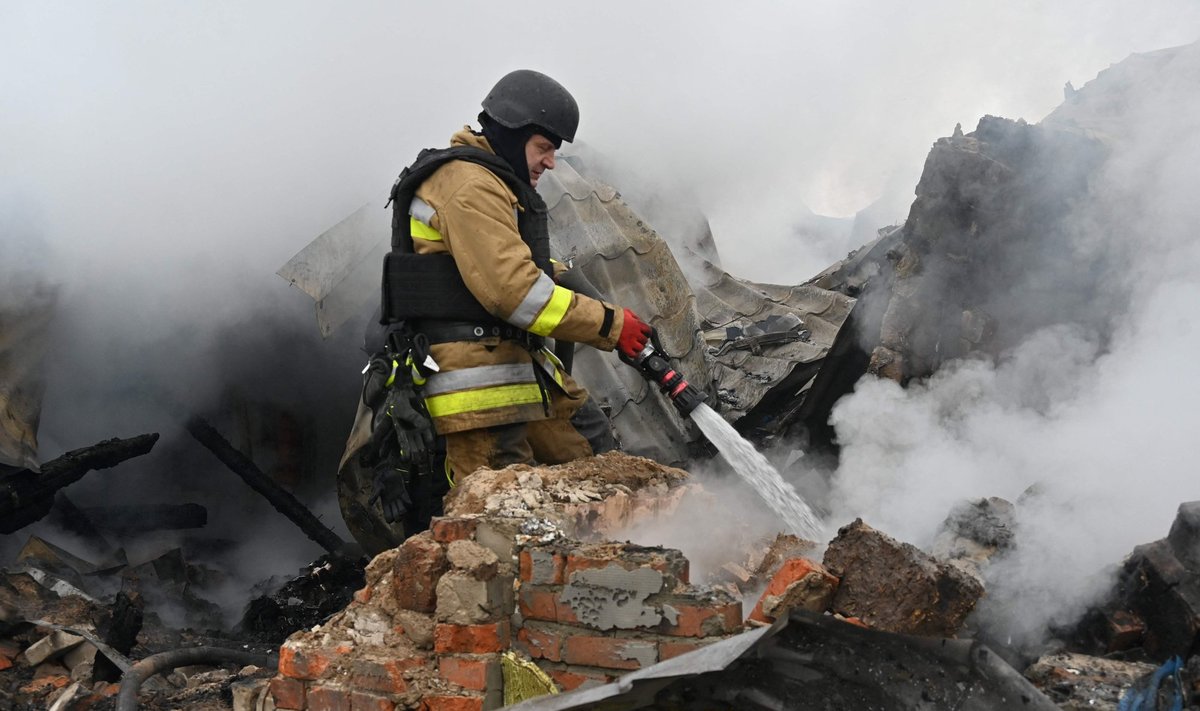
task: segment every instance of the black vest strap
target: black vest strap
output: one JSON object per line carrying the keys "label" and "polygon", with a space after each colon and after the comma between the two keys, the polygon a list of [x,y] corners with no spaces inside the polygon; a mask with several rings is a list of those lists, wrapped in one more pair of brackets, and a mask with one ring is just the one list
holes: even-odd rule
{"label": "black vest strap", "polygon": [[549,245],[548,209],[538,193],[527,183],[522,183],[504,160],[484,150],[470,146],[457,146],[445,149],[423,149],[414,163],[403,170],[393,186],[389,201],[393,211],[391,252],[385,256],[382,284],[382,306],[381,323],[386,324],[414,318],[443,319],[488,323],[496,320],[478,302],[464,284],[450,255],[414,255],[409,209],[418,187],[435,171],[450,160],[463,160],[483,166],[503,181],[514,193],[523,209],[518,215],[518,231],[530,250],[535,264],[546,274],[553,276]]}

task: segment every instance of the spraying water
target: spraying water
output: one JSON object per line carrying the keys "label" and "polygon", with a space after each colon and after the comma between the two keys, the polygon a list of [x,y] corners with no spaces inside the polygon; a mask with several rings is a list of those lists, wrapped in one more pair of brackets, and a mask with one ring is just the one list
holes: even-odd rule
{"label": "spraying water", "polygon": [[717,448],[724,459],[764,500],[790,528],[792,533],[806,540],[820,541],[822,537],[822,526],[812,510],[795,490],[753,445],[740,436],[735,429],[718,414],[704,403],[699,403],[691,413],[691,417],[704,434]]}

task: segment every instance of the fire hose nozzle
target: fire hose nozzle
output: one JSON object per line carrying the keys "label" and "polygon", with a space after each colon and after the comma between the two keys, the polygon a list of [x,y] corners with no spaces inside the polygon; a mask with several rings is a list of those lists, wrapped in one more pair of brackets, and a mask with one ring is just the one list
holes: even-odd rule
{"label": "fire hose nozzle", "polygon": [[705,394],[690,384],[670,363],[666,355],[652,344],[648,344],[635,358],[629,359],[622,356],[622,360],[634,367],[649,381],[657,384],[661,390],[675,406],[684,417],[689,416],[695,408],[705,400]]}

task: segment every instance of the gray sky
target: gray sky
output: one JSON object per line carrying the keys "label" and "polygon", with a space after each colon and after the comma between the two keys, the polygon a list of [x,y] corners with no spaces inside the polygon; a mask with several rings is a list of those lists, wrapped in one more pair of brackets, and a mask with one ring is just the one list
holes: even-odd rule
{"label": "gray sky", "polygon": [[[32,214],[68,264],[102,262],[147,288],[200,267],[241,268],[266,278],[310,239],[383,190],[420,147],[443,144],[452,131],[475,116],[480,98],[500,74],[517,67],[534,67],[557,77],[576,94],[584,112],[579,136],[649,181],[692,194],[713,220],[726,265],[739,275],[785,282],[807,278],[837,255],[817,254],[788,236],[789,220],[806,204],[821,214],[847,215],[886,195],[901,220],[929,145],[961,121],[967,130],[986,112],[1036,121],[1060,101],[1066,80],[1080,84],[1130,53],[1189,42],[1200,25],[1200,4],[1190,0],[1137,3],[1111,2],[711,3],[707,2],[499,3],[93,2],[10,2],[0,5],[0,206]],[[781,245],[795,256],[780,261]]]}

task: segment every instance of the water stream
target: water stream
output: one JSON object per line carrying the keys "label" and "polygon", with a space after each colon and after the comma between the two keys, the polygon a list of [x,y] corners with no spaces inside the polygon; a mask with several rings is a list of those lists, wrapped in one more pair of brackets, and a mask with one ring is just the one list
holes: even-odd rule
{"label": "water stream", "polygon": [[791,532],[803,539],[820,542],[823,536],[821,524],[812,510],[791,485],[785,481],[773,465],[746,440],[721,416],[702,402],[690,415],[704,434],[717,448],[724,459],[759,495],[790,528]]}

